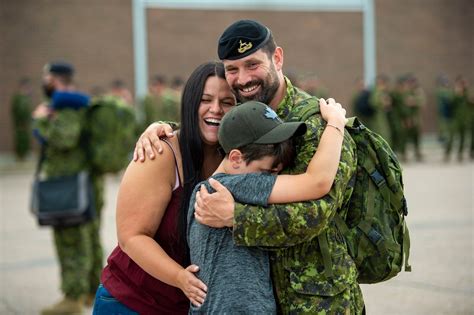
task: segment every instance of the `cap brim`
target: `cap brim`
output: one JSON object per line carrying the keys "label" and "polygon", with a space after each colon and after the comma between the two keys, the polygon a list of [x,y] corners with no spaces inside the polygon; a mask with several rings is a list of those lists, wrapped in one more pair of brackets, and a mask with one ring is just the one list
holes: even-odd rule
{"label": "cap brim", "polygon": [[301,122],[288,122],[279,125],[274,128],[269,132],[255,141],[253,143],[262,144],[273,144],[282,142],[287,140],[295,136],[300,136],[306,133],[307,128],[305,123]]}

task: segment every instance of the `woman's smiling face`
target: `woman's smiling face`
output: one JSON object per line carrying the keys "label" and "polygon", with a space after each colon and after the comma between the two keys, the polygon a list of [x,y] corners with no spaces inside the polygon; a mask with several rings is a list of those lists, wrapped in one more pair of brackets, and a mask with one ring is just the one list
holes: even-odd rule
{"label": "woman's smiling face", "polygon": [[199,116],[199,126],[201,135],[203,142],[209,145],[213,145],[218,144],[218,129],[223,115],[229,111],[236,103],[235,98],[226,80],[215,76],[212,76],[207,78],[205,85],[198,112]]}

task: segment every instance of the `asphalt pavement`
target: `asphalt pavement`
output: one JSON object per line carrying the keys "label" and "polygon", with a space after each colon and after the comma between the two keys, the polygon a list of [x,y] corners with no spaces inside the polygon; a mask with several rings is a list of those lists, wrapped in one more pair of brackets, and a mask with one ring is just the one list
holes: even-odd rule
{"label": "asphalt pavement", "polygon": [[[413,269],[410,273],[404,272],[384,283],[362,286],[368,314],[430,314],[474,314],[474,237],[473,233],[474,193],[474,163],[466,158],[460,163],[454,159],[447,163],[443,161],[441,151],[437,143],[432,141],[425,145],[423,150],[425,161],[415,163],[410,156],[408,162],[403,163],[406,193],[409,209],[407,220],[411,238],[411,252],[410,261]],[[0,163],[0,314],[38,314],[43,307],[58,301],[61,297],[59,286],[59,273],[52,242],[52,234],[49,228],[39,227],[28,209],[31,185],[34,169],[34,156],[23,162],[17,162],[11,156],[1,155]],[[116,245],[115,206],[120,176],[107,176],[106,185],[106,204],[103,213],[102,240],[107,256]]]}

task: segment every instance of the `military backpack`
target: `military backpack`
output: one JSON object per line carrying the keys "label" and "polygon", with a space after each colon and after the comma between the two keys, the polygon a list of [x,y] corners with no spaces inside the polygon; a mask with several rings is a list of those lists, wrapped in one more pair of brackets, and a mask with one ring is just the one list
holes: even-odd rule
{"label": "military backpack", "polygon": [[357,168],[354,189],[348,207],[347,216],[345,222],[339,215],[335,216],[336,225],[345,237],[349,252],[357,266],[359,274],[358,283],[377,283],[390,279],[399,273],[405,264],[405,271],[411,271],[408,261],[410,245],[409,234],[405,218],[408,213],[402,176],[402,169],[396,156],[386,141],[378,134],[365,127],[356,117],[349,119],[346,128],[356,144],[357,149]]}
{"label": "military backpack", "polygon": [[118,98],[113,96],[102,96],[93,99],[87,113],[86,138],[88,142],[88,151],[93,170],[99,173],[114,173],[123,169],[130,162],[131,156],[136,139],[136,128],[137,124],[134,109]]}
{"label": "military backpack", "polygon": [[[407,205],[405,197],[402,176],[402,169],[396,156],[386,141],[378,134],[365,127],[356,117],[351,117],[346,125],[346,129],[356,144],[357,166],[354,189],[348,205],[347,216],[345,220],[337,213],[334,217],[334,222],[345,239],[349,253],[358,267],[358,283],[376,283],[388,280],[398,274],[405,265],[405,271],[411,271],[411,267],[408,262],[410,245],[409,233],[406,225]],[[331,275],[330,254],[326,246],[321,246],[322,257],[325,262],[325,271],[326,275]],[[315,108],[311,108],[301,115],[303,121],[319,111]]]}

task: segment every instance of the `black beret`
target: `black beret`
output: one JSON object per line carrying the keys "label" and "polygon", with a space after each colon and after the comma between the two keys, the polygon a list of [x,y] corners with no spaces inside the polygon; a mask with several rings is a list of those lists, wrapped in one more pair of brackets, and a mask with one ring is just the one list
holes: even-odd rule
{"label": "black beret", "polygon": [[61,75],[73,75],[74,73],[74,68],[71,64],[64,62],[55,62],[47,64],[45,68],[47,72],[54,74]]}
{"label": "black beret", "polygon": [[219,59],[223,60],[227,59],[230,60],[236,60],[247,56],[253,53],[259,49],[269,40],[271,32],[267,27],[256,21],[252,20],[239,20],[228,27],[221,36],[218,43],[218,53]]}

